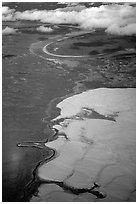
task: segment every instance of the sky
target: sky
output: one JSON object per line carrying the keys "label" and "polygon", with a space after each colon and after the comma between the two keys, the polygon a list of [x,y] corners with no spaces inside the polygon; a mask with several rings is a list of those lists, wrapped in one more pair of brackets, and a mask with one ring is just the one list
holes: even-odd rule
{"label": "sky", "polygon": [[[65,3],[60,2],[58,3],[51,3],[47,4],[41,3],[40,4],[32,3],[33,5],[26,3],[21,7],[21,3],[16,3],[12,7],[10,3],[3,3],[2,12],[2,20],[5,21],[23,21],[21,20],[37,21],[41,23],[63,24],[63,23],[67,24],[78,25],[81,29],[86,30],[95,30],[100,28],[104,29],[106,33],[117,35],[132,35],[136,34],[136,8],[135,3],[104,3],[106,2],[100,3],[86,3],[81,2]],[[36,29],[41,32],[52,32],[52,29],[45,27],[42,25]],[[2,34],[6,34],[10,32],[9,28],[5,28]],[[15,34],[16,30],[15,31],[11,30],[11,33]]]}

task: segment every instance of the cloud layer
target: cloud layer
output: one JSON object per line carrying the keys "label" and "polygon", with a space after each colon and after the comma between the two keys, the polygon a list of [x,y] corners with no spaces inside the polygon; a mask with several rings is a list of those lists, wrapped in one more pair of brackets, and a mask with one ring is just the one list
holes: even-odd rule
{"label": "cloud layer", "polygon": [[6,28],[2,30],[2,34],[5,35],[7,35],[16,34],[18,29],[14,29],[7,26]]}
{"label": "cloud layer", "polygon": [[52,29],[53,28],[42,26],[39,27],[35,30],[42,32],[52,32],[54,30]]}
{"label": "cloud layer", "polygon": [[107,33],[109,33],[119,35],[131,35],[136,33],[136,10],[135,6],[129,4],[129,3],[126,3],[122,4],[114,4],[102,5],[98,7],[94,7],[92,6],[88,8],[84,6],[77,5],[71,6],[70,5],[65,8],[60,8],[53,10],[27,10],[23,12],[19,12],[6,6],[3,7],[2,11],[3,17],[3,21],[12,20],[10,21],[21,20],[39,21],[43,23],[50,23],[59,24],[63,23],[70,24],[78,24],[82,29],[91,30],[98,28],[104,28]]}

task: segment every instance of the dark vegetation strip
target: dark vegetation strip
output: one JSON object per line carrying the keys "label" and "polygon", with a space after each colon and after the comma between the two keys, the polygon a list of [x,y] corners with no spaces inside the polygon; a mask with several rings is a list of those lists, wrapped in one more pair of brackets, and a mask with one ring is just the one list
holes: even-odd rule
{"label": "dark vegetation strip", "polygon": [[81,42],[73,43],[73,45],[78,46],[92,47],[93,46],[100,46],[109,44],[113,44],[117,42],[111,41],[106,41],[104,42],[100,41],[96,41],[94,42],[87,42],[89,43]]}
{"label": "dark vegetation strip", "polygon": [[2,54],[2,59],[9,58],[16,57],[16,55],[6,54]]}

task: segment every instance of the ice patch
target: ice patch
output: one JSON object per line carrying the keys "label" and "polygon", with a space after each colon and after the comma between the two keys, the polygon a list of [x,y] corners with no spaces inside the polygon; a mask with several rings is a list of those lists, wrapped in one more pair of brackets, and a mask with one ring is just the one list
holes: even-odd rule
{"label": "ice patch", "polygon": [[135,97],[135,89],[131,88],[125,89],[116,89],[98,88],[100,89],[91,90],[75,95],[64,100],[57,105],[57,107],[61,109],[61,111],[60,116],[59,116],[53,120],[67,117],[71,117],[79,113],[83,108],[87,108],[92,109],[97,112],[106,116],[122,111],[124,111],[129,110],[134,108],[136,104]]}
{"label": "ice patch", "polygon": [[[91,90],[75,95],[64,100],[56,106],[61,109],[61,114],[55,120],[55,121],[60,118],[64,118],[63,122],[53,127],[59,129],[59,134],[62,133],[66,134],[68,139],[61,137],[54,141],[46,143],[47,146],[56,150],[58,154],[56,158],[41,166],[38,170],[38,174],[40,179],[63,182],[68,187],[80,189],[89,189],[93,186],[94,182],[98,183],[101,187],[99,188],[108,196],[102,201],[124,201],[132,197],[132,194],[135,190],[135,184],[136,176],[135,178],[136,163],[135,159],[136,155],[136,113],[136,94],[135,89],[111,89],[101,88],[99,89]],[[96,111],[100,114],[108,116],[112,115],[115,121],[112,121],[107,119],[103,119],[86,118],[84,113],[87,109]]]}

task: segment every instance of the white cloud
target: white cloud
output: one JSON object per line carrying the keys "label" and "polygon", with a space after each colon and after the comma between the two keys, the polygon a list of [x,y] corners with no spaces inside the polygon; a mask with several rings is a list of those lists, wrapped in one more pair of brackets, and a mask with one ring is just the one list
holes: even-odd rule
{"label": "white cloud", "polygon": [[37,31],[44,32],[52,32],[54,30],[52,28],[48,27],[41,26],[37,28]]}
{"label": "white cloud", "polygon": [[135,33],[136,33],[136,24],[130,24],[123,27],[119,27],[119,26],[114,24],[114,25],[111,26],[106,29],[106,32],[113,34],[120,35],[131,35]]}
{"label": "white cloud", "polygon": [[71,5],[72,7],[78,5],[80,3],[78,2],[60,2],[57,4],[65,4],[70,7]]}
{"label": "white cloud", "polygon": [[2,30],[2,34],[5,35],[16,34],[16,32],[18,29],[11,28],[7,26],[6,28]]}
{"label": "white cloud", "polygon": [[2,9],[2,15],[6,15],[12,12],[13,11],[15,11],[13,9],[9,9],[9,7],[5,6],[3,6]]}
{"label": "white cloud", "polygon": [[5,21],[11,20],[9,21],[14,20],[13,18],[15,10],[13,9],[8,8],[10,7],[4,6],[2,8],[2,20]]}
{"label": "white cloud", "polygon": [[66,12],[71,11],[69,12],[73,11],[77,11],[78,12],[83,10],[86,9],[85,5],[81,5],[77,4],[79,5],[69,6],[68,6],[64,8],[59,8],[55,10],[57,10]]}
{"label": "white cloud", "polygon": [[90,2],[89,5],[92,5],[90,6],[94,5],[94,2]]}
{"label": "white cloud", "polygon": [[[91,30],[98,28],[105,28],[106,32],[108,32],[114,34],[124,34],[128,35],[135,34],[136,32],[135,26],[136,20],[136,10],[135,6],[132,6],[127,3],[121,4],[117,4],[111,3],[113,4],[106,5],[102,5],[98,7],[93,7],[86,8],[85,6],[75,5],[64,8],[52,10],[27,10],[23,12],[13,12],[13,9],[12,11],[7,8],[5,8],[4,20],[7,20],[7,18],[13,20],[32,20],[32,21],[36,20],[45,23],[50,23],[59,24],[63,23],[70,24],[78,24],[82,29]],[[132,27],[133,29],[129,31]]]}

